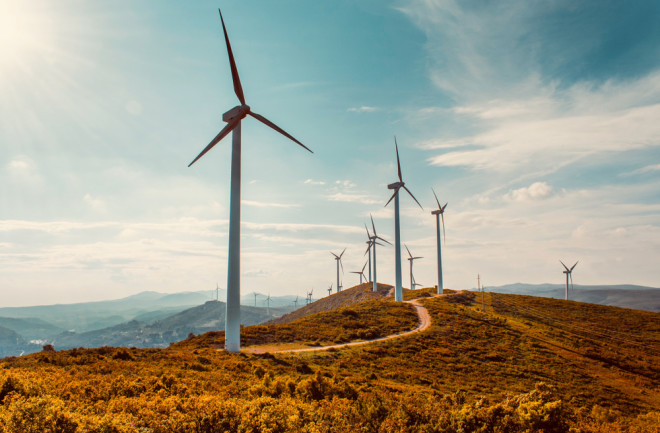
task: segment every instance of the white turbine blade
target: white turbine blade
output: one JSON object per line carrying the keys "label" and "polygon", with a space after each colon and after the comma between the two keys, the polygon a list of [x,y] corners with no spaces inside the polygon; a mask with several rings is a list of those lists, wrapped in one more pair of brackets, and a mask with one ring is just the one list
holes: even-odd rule
{"label": "white turbine blade", "polygon": [[435,199],[439,209],[442,210],[442,206],[440,204],[436,194],[433,188],[432,187],[432,191],[434,195]]}
{"label": "white turbine blade", "polygon": [[392,245],[392,243],[383,238],[379,236],[376,236],[376,238],[381,240],[391,245]]}
{"label": "white turbine blade", "polygon": [[220,16],[226,43],[229,58],[230,62],[230,66],[232,74],[233,83],[235,92],[240,102],[245,106],[245,100],[239,76],[237,70],[233,54],[222,15],[220,9],[219,10]]}
{"label": "white turbine blade", "polygon": [[385,207],[389,204],[399,191],[399,189],[401,188],[397,187],[394,192],[393,194],[387,202],[384,207]]}
{"label": "white turbine blade", "polygon": [[575,268],[579,261],[577,261],[570,269],[571,273],[574,268]]}
{"label": "white turbine blade", "polygon": [[377,236],[377,232],[376,231],[374,222],[373,217],[370,213],[371,223],[372,223],[372,227],[374,235],[375,236]]}
{"label": "white turbine blade", "polygon": [[394,138],[395,142],[395,146],[397,159],[398,179],[399,177],[400,182],[403,182],[402,177],[402,175],[400,163],[398,151],[398,145],[396,141],[396,135]]}
{"label": "white turbine blade", "polygon": [[443,235],[443,239],[446,245],[446,237],[445,228],[444,219],[444,215],[442,212],[440,215],[442,223]]}
{"label": "white turbine blade", "polygon": [[218,134],[203,150],[188,166],[189,167],[192,165],[212,148],[239,124],[241,120],[238,116],[229,122]]}
{"label": "white turbine blade", "polygon": [[346,251],[346,247],[339,256],[340,260],[341,258],[345,252]]}
{"label": "white turbine blade", "polygon": [[278,132],[295,142],[305,149],[312,153],[314,153],[299,141],[269,120],[262,116],[251,111],[248,114]]}
{"label": "white turbine blade", "polygon": [[415,201],[420,207],[423,211],[423,208],[421,204],[419,202],[410,191],[405,185],[401,186],[404,188]]}
{"label": "white turbine blade", "polygon": [[411,253],[406,244],[404,244],[404,246],[406,249],[408,253],[410,258],[412,258],[413,257]]}
{"label": "white turbine blade", "polygon": [[365,263],[362,269],[361,270],[361,271],[363,274],[364,270],[366,267],[368,263],[369,262],[365,262]]}
{"label": "white turbine blade", "polygon": [[566,272],[570,272],[569,268],[560,260],[560,262],[564,268],[565,268]]}

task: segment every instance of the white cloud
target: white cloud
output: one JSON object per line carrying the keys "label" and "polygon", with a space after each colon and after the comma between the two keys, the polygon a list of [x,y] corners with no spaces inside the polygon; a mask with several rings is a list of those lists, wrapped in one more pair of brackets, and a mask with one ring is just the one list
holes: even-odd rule
{"label": "white cloud", "polygon": [[338,192],[327,196],[328,199],[332,201],[349,202],[367,204],[376,204],[380,202],[373,199],[366,195],[362,194],[346,193]]}
{"label": "white cloud", "polygon": [[370,106],[362,106],[358,107],[352,107],[348,108],[347,112],[372,112],[379,111],[379,108]]}
{"label": "white cloud", "polygon": [[106,205],[104,201],[98,198],[93,197],[88,193],[84,195],[83,200],[87,206],[91,209],[96,212],[105,212],[106,210]]}
{"label": "white cloud", "polygon": [[317,181],[310,179],[306,179],[304,182],[304,184],[317,185],[325,185],[326,183],[327,182],[321,181]]}
{"label": "white cloud", "polygon": [[525,187],[513,190],[504,195],[504,198],[513,201],[522,202],[540,200],[546,199],[552,196],[554,193],[553,187],[544,182],[536,182],[527,187]]}
{"label": "white cloud", "polygon": [[[464,166],[476,169],[527,174],[551,173],[569,164],[601,155],[660,146],[660,122],[655,121],[660,117],[660,73],[640,79],[647,84],[643,85],[638,81],[630,83],[609,83],[586,90],[580,85],[551,94],[545,102],[540,102],[538,97],[532,96],[527,100],[496,101],[499,108],[495,109],[492,102],[461,107],[461,112],[481,122],[485,131],[451,142],[433,142],[425,148],[440,149],[456,146],[468,146],[461,150],[454,150],[431,157],[428,161],[434,166]],[[630,106],[630,99],[625,95],[638,94],[639,87],[656,88],[655,97],[656,103],[639,106]],[[611,99],[620,101],[620,105],[615,105]]]}
{"label": "white cloud", "polygon": [[269,208],[286,208],[301,207],[301,205],[299,204],[274,203],[272,202],[264,202],[245,200],[240,200],[243,205],[256,207]]}
{"label": "white cloud", "polygon": [[134,116],[138,116],[142,113],[143,109],[141,104],[137,101],[135,100],[131,100],[126,103],[126,104],[125,108],[128,113]]}

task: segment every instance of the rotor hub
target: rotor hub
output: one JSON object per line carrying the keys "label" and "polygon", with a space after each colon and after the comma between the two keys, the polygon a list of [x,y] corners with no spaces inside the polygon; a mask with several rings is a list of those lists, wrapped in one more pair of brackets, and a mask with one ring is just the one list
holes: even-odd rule
{"label": "rotor hub", "polygon": [[250,107],[247,105],[240,105],[231,109],[223,114],[223,121],[228,122],[236,118],[240,118],[241,119],[245,118],[250,111]]}
{"label": "rotor hub", "polygon": [[404,186],[404,182],[397,182],[388,185],[388,189],[398,189]]}

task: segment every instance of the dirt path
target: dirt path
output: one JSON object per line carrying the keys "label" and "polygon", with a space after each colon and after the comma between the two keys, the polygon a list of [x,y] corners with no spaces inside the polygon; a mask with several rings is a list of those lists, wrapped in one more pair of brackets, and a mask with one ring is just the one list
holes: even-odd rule
{"label": "dirt path", "polygon": [[431,324],[431,317],[426,308],[421,305],[417,299],[404,302],[414,305],[419,319],[419,325],[414,329],[410,331],[369,340],[352,342],[326,346],[318,347],[295,349],[279,349],[273,346],[249,347],[242,349],[243,352],[250,353],[286,353],[307,352],[322,351],[332,349],[338,349],[346,347],[357,346],[404,337],[416,333],[426,330]]}

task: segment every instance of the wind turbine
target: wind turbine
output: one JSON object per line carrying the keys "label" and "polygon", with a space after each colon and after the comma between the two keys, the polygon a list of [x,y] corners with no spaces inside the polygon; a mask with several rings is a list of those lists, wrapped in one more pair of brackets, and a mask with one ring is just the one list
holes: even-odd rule
{"label": "wind turbine", "polygon": [[336,261],[337,269],[337,292],[341,292],[341,285],[339,273],[340,264],[343,273],[343,265],[341,261],[341,259],[343,255],[346,250],[346,247],[342,252],[342,253],[338,255],[332,252],[331,253],[334,257]]}
{"label": "wind turbine", "polygon": [[267,315],[270,315],[269,306],[271,298],[270,293],[269,293],[267,298],[266,298],[264,302],[267,303]]}
{"label": "wind turbine", "polygon": [[360,278],[360,284],[364,283],[363,282],[363,276],[366,281],[366,277],[364,273],[364,269],[366,268],[367,264],[367,262],[366,261],[361,271],[351,271],[350,273],[358,274]]}
{"label": "wind turbine", "polygon": [[409,255],[408,262],[409,260],[410,266],[410,286],[411,290],[414,290],[415,282],[414,284],[413,269],[413,264],[414,260],[424,258],[422,257],[413,257],[413,256],[407,246],[408,245],[404,245]]}
{"label": "wind turbine", "polygon": [[312,302],[312,299],[313,289],[309,292],[307,292],[307,296],[306,301],[307,299],[307,305]]}
{"label": "wind turbine", "polygon": [[293,301],[294,305],[294,308],[297,309],[297,306],[299,297],[297,296],[295,300]]}
{"label": "wind turbine", "polygon": [[560,259],[560,263],[561,263],[565,270],[561,272],[567,275],[566,276],[566,285],[565,296],[565,300],[568,300],[569,280],[570,277],[571,289],[572,290],[573,289],[572,274],[573,269],[575,268],[579,261],[574,262],[576,263],[569,269]]}
{"label": "wind turbine", "polygon": [[254,305],[256,308],[257,304],[257,294],[258,293],[254,292]]}
{"label": "wind turbine", "polygon": [[217,282],[216,285],[216,303],[219,299],[219,286]]}
{"label": "wind turbine", "polygon": [[443,294],[443,285],[442,270],[441,251],[440,228],[440,221],[442,221],[442,227],[443,237],[446,243],[445,235],[444,216],[444,212],[446,208],[448,203],[443,206],[441,206],[436,194],[434,190],[432,189],[436,202],[438,206],[438,209],[432,211],[431,214],[436,216],[436,235],[437,245],[437,265],[438,279],[437,294]]}
{"label": "wind turbine", "polygon": [[374,221],[372,215],[370,215],[372,226],[373,234],[370,238],[372,243],[373,252],[373,291],[377,291],[377,276],[376,245],[380,245],[383,246],[383,244],[378,243],[377,240],[379,239],[391,245],[391,243],[378,235],[376,231]]}
{"label": "wind turbine", "polygon": [[328,296],[330,296],[332,291],[332,283],[327,290],[328,290]]}
{"label": "wind turbine", "polygon": [[365,229],[367,233],[368,240],[366,241],[367,247],[367,248],[364,255],[368,254],[369,276],[368,281],[372,281],[372,273],[371,254],[371,250],[374,241],[372,241],[371,236],[368,231],[366,224],[365,225]]}
{"label": "wind turbine", "polygon": [[388,185],[388,189],[394,190],[393,194],[386,204],[386,207],[394,198],[395,216],[395,273],[396,277],[395,296],[395,302],[403,302],[402,289],[401,260],[400,237],[399,199],[399,191],[402,187],[411,196],[423,211],[423,208],[414,196],[406,186],[402,178],[398,149],[398,145],[395,138],[395,147],[397,159],[398,176],[399,181]]}
{"label": "wind turbine", "polygon": [[416,282],[413,277],[412,283],[411,286],[412,291],[413,290],[415,290],[415,286],[423,286],[423,284],[416,283]]}
{"label": "wind turbine", "polygon": [[223,121],[228,123],[188,166],[192,165],[232,131],[232,149],[231,178],[228,261],[226,318],[225,323],[225,350],[232,352],[240,352],[240,207],[241,151],[241,121],[249,115],[293,141],[310,152],[312,151],[282,129],[264,117],[252,111],[246,103],[242,87],[231,47],[222,15],[219,9],[229,60],[235,93],[241,105],[236,106],[223,114]]}

